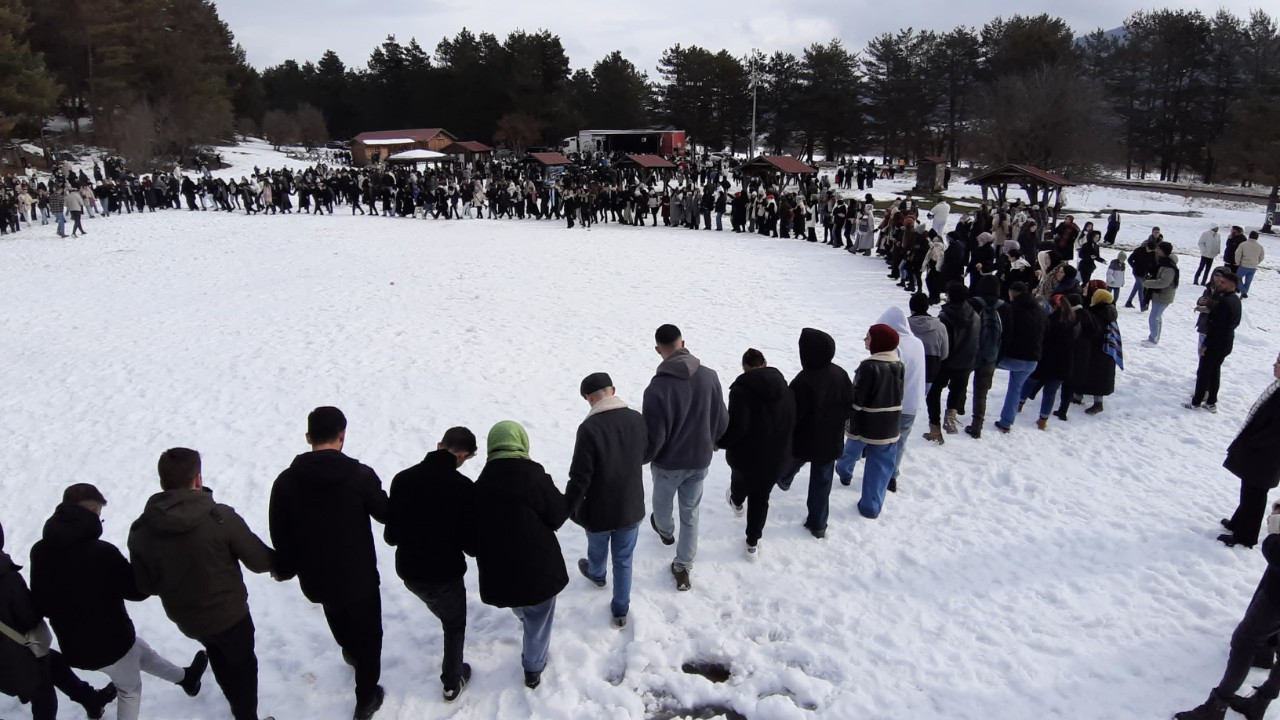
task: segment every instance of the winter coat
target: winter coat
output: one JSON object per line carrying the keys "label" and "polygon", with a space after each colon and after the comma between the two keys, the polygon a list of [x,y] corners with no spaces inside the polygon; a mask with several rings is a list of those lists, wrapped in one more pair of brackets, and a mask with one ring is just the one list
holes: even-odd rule
{"label": "winter coat", "polygon": [[1150,301],[1163,304],[1170,304],[1174,302],[1179,281],[1176,256],[1169,256],[1158,261],[1155,277],[1143,280],[1143,287],[1150,292]]}
{"label": "winter coat", "polygon": [[137,590],[130,564],[115,546],[100,539],[103,527],[97,514],[76,504],[60,504],[45,524],[42,539],[32,547],[30,565],[32,596],[41,615],[48,618],[58,639],[61,652],[73,667],[95,671],[119,661],[132,647],[136,638],[134,626],[125,607],[124,600],[140,601],[147,597]]}
{"label": "winter coat", "polygon": [[1263,576],[1260,581],[1257,590],[1265,596],[1268,602],[1274,606],[1280,606],[1280,534],[1269,534],[1262,540],[1261,551],[1267,561],[1267,566]]}
{"label": "winter coat", "polygon": [[555,534],[569,517],[564,497],[540,464],[524,457],[489,460],[475,483],[470,528],[476,553],[480,595],[483,603],[496,607],[527,607],[540,604],[557,595],[569,583],[561,548]]}
{"label": "winter coat", "polygon": [[1042,359],[1045,329],[1047,319],[1041,305],[1028,293],[1022,293],[1000,308],[1003,329],[1001,358],[1038,362]]}
{"label": "winter coat", "polygon": [[1239,295],[1235,291],[1217,294],[1211,310],[1206,317],[1204,345],[1205,351],[1226,356],[1232,352],[1234,344],[1234,334],[1241,320],[1241,304]]}
{"label": "winter coat", "polygon": [[1134,249],[1129,256],[1127,261],[1129,266],[1132,270],[1133,274],[1139,278],[1146,278],[1156,267],[1156,261],[1154,249],[1149,247],[1146,243]]}
{"label": "winter coat", "polygon": [[1236,252],[1236,264],[1242,268],[1256,269],[1265,258],[1265,253],[1263,247],[1258,240],[1250,238],[1240,244]]}
{"label": "winter coat", "polygon": [[1073,371],[1076,347],[1080,332],[1079,322],[1063,322],[1055,315],[1049,318],[1045,328],[1041,358],[1031,376],[1042,381],[1049,381],[1053,380],[1066,381],[1071,379]]}
{"label": "winter coat", "polygon": [[298,455],[276,480],[271,493],[269,517],[272,542],[276,551],[276,573],[283,581],[297,576],[304,595],[313,602],[323,604],[342,604],[363,599],[376,592],[380,581],[370,519],[386,523],[388,499],[380,480],[372,469],[336,450],[321,450]]}
{"label": "winter coat", "polygon": [[[1247,421],[1228,448],[1224,467],[1248,486],[1270,489],[1275,488],[1280,481],[1280,443],[1275,442],[1280,433],[1280,392],[1272,392]],[[1280,593],[1272,597],[1280,602]]]}
{"label": "winter coat", "polygon": [[904,390],[904,368],[895,350],[873,354],[861,363],[855,374],[853,396],[846,432],[847,438],[871,445],[891,445],[899,440]]}
{"label": "winter coat", "polygon": [[790,384],[796,408],[796,418],[791,453],[797,460],[822,464],[837,460],[843,452],[843,432],[849,406],[852,399],[852,384],[846,370],[832,362],[836,351],[835,340],[824,331],[804,327],[799,340],[799,352],[802,368]]}
{"label": "winter coat", "polygon": [[605,532],[625,528],[640,522],[645,516],[643,473],[648,433],[644,417],[615,396],[598,401],[579,426],[565,493],[568,516],[589,532]]}
{"label": "winter coat", "polygon": [[717,444],[726,450],[727,462],[734,473],[743,476],[753,485],[773,484],[791,464],[792,437],[796,424],[796,403],[792,392],[782,374],[775,368],[763,367],[745,372],[731,384],[728,404],[729,418],[728,428]]}
{"label": "winter coat", "polygon": [[1214,230],[1206,230],[1199,238],[1198,244],[1200,256],[1204,258],[1215,258],[1221,253],[1221,241],[1219,233]]}
{"label": "winter coat", "polygon": [[[24,634],[35,628],[41,620],[27,585],[20,572],[21,567],[13,563],[9,555],[0,550],[0,622],[20,633]],[[39,659],[27,648],[0,635],[0,693],[29,699],[41,685],[46,674]]]}
{"label": "winter coat", "polygon": [[949,339],[946,327],[938,320],[940,319],[927,315],[912,315],[909,319],[911,332],[923,343],[927,366],[926,375],[927,382],[931,383],[937,378],[937,371],[949,353]]}
{"label": "winter coat", "polygon": [[65,207],[68,212],[79,212],[83,211],[84,201],[80,194],[74,190],[68,190],[64,196]]}
{"label": "winter coat", "polygon": [[1125,283],[1126,274],[1123,267],[1116,267],[1113,260],[1113,264],[1109,266],[1106,272],[1106,282],[1108,287],[1119,288],[1123,288]]}
{"label": "winter coat", "polygon": [[167,490],[150,497],[141,516],[131,525],[128,544],[135,580],[140,593],[159,596],[168,616],[186,636],[197,640],[219,634],[243,620],[249,613],[246,590],[241,573],[241,562],[252,572],[265,573],[275,568],[274,551],[259,539],[230,506],[214,503],[211,490]]}
{"label": "winter coat", "polygon": [[[904,368],[904,395],[902,403],[902,414],[912,416],[918,414],[924,406],[926,393],[927,360],[925,346],[914,334],[914,329],[901,307],[891,306],[884,311],[877,323],[889,325],[899,334],[898,354]],[[939,324],[939,333],[945,342],[946,334]]]}
{"label": "winter coat", "polygon": [[714,371],[704,366],[686,349],[682,348],[663,360],[644,394],[643,414],[649,432],[645,460],[661,468],[671,470],[704,469],[710,466],[715,440],[722,436],[727,426],[728,416],[719,379]]}
{"label": "winter coat", "polygon": [[[1091,317],[1081,323],[1082,331],[1081,344],[1086,345],[1088,350],[1087,365],[1080,380],[1074,382],[1074,391],[1080,394],[1102,397],[1108,396],[1114,393],[1116,365],[1115,359],[1106,352],[1106,340],[1110,324],[1117,319],[1117,311],[1114,304],[1110,303],[1091,305],[1085,312]],[[1078,378],[1082,374],[1078,372],[1074,375]]]}
{"label": "winter coat", "polygon": [[1237,253],[1240,246],[1247,239],[1245,235],[1233,233],[1229,235],[1225,245],[1224,263],[1228,265],[1238,265]]}
{"label": "winter coat", "polygon": [[939,311],[939,319],[947,330],[949,351],[947,358],[942,361],[942,368],[952,370],[972,370],[976,366],[981,327],[981,318],[966,301],[945,303]]}
{"label": "winter coat", "polygon": [[423,461],[398,473],[391,481],[384,535],[387,544],[396,547],[396,572],[406,582],[437,584],[463,578],[467,569],[464,551],[468,550],[469,530],[465,518],[471,510],[473,482],[458,470],[456,456],[446,450],[436,450],[426,455]]}

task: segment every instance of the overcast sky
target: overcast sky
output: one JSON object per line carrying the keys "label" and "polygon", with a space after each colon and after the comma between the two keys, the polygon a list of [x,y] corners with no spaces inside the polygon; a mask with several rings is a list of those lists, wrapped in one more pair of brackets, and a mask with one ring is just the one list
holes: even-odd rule
{"label": "overcast sky", "polygon": [[[674,44],[693,45],[744,55],[753,48],[799,52],[804,46],[838,37],[851,49],[860,50],[872,36],[908,27],[945,31],[961,24],[980,26],[997,15],[1052,13],[1064,17],[1080,36],[1096,28],[1113,29],[1135,10],[1163,7],[1193,9],[1204,4],[1189,0],[1165,0],[1158,6],[1133,0],[1077,0],[1067,3],[1044,3],[1035,8],[1013,2],[931,0],[902,4],[880,0],[736,0],[729,2],[674,0],[646,0],[642,2],[609,2],[601,0],[378,0],[216,0],[219,11],[247,52],[249,61],[260,69],[288,59],[315,60],[327,49],[334,49],[348,66],[364,67],[371,50],[390,33],[403,43],[414,37],[430,53],[442,37],[455,35],[461,28],[492,33],[502,40],[510,30],[545,28],[561,38],[574,68],[587,67],[617,48],[652,77],[661,51]],[[1220,6],[1244,18],[1252,7],[1264,6],[1275,0],[1220,0]]]}

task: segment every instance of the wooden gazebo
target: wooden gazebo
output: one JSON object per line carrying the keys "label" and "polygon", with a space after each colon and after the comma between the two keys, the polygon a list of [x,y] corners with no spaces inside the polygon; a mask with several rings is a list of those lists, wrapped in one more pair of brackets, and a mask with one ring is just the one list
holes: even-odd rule
{"label": "wooden gazebo", "polygon": [[[1039,205],[1048,211],[1051,206],[1053,217],[1056,221],[1061,199],[1061,192],[1064,187],[1073,187],[1078,184],[1056,174],[1026,165],[1010,164],[982,173],[970,179],[967,184],[978,185],[982,188],[982,197],[985,202],[988,197],[988,191],[993,190],[997,200],[1002,203],[1007,201],[1007,195],[1009,184],[1020,186],[1026,193],[1032,205]],[[1055,201],[1051,205],[1049,200],[1052,195]]]}
{"label": "wooden gazebo", "polygon": [[746,176],[761,176],[767,180],[774,176],[781,176],[779,187],[786,187],[788,178],[794,176],[798,179],[803,176],[816,175],[819,171],[814,167],[804,163],[793,157],[780,155],[761,155],[745,163],[739,167],[739,171]]}

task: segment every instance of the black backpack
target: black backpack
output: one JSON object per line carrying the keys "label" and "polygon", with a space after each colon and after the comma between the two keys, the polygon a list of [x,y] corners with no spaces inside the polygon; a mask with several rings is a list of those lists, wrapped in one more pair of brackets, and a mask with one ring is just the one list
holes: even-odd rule
{"label": "black backpack", "polygon": [[977,361],[977,365],[985,365],[997,362],[1001,353],[1003,332],[1002,319],[998,310],[1004,303],[998,299],[992,305],[984,298],[975,298],[975,310],[978,310],[980,317],[980,328]]}

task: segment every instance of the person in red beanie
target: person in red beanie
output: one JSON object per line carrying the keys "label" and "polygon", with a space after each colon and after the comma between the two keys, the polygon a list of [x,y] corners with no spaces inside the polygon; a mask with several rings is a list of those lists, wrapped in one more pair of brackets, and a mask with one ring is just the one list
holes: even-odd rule
{"label": "person in red beanie", "polygon": [[896,458],[895,445],[899,438],[904,392],[904,367],[898,355],[899,335],[891,326],[879,324],[870,327],[864,341],[871,355],[860,364],[854,376],[852,405],[846,427],[846,455],[866,456],[859,512],[869,519],[877,518],[881,512],[888,484],[893,472]]}

